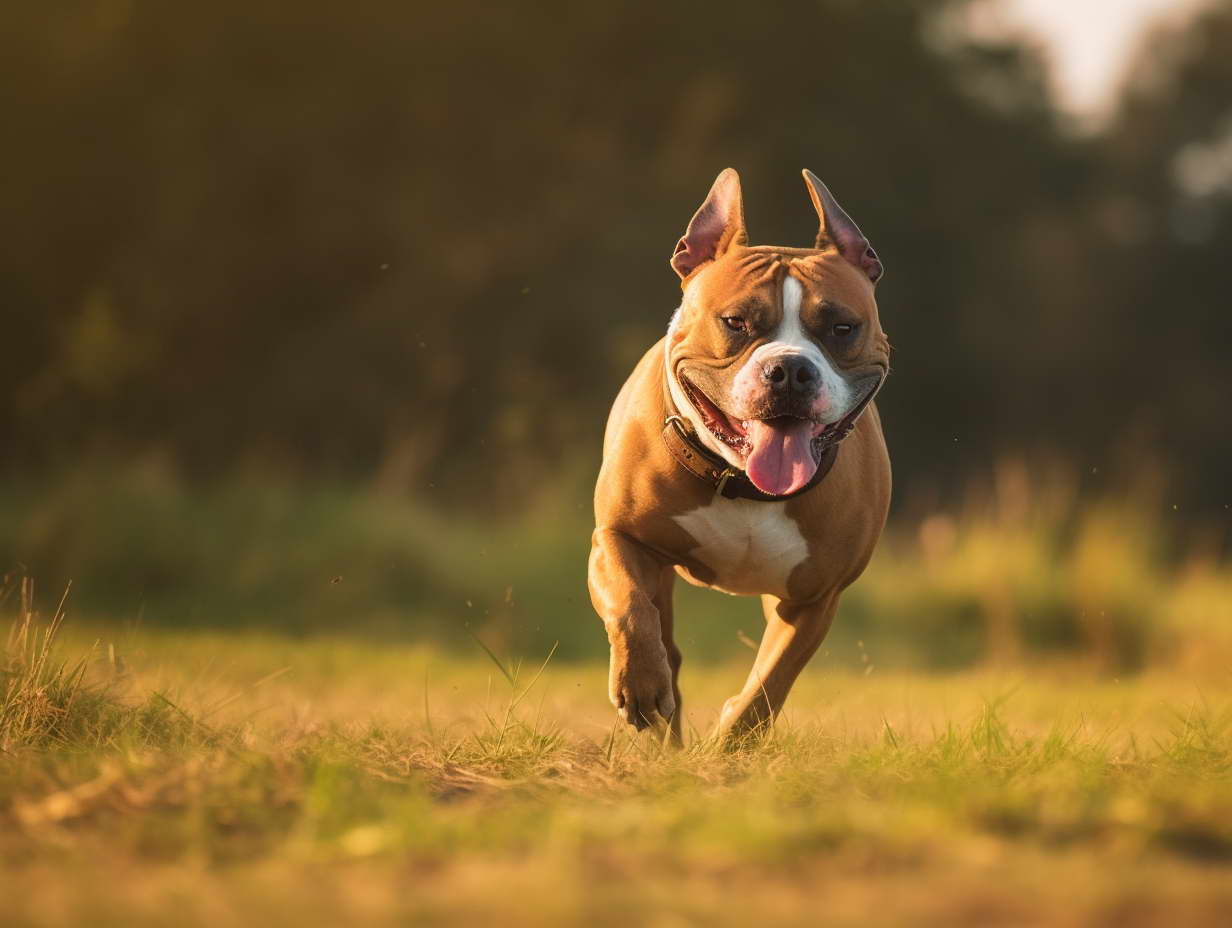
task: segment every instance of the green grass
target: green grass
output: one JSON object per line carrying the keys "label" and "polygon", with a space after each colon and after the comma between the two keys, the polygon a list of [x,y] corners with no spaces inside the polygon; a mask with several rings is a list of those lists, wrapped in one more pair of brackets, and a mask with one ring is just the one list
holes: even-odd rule
{"label": "green grass", "polygon": [[1116,679],[1071,663],[934,673],[849,669],[824,656],[802,678],[782,722],[764,743],[722,751],[702,736],[747,669],[739,661],[685,668],[688,747],[676,752],[614,724],[600,663],[509,659],[341,637],[130,629],[66,622],[57,643],[18,605],[0,716],[0,884],[7,925],[452,924],[743,924],[753,920],[803,924],[1225,924],[1232,897],[1232,685],[1227,671],[1198,675],[1163,669]]}

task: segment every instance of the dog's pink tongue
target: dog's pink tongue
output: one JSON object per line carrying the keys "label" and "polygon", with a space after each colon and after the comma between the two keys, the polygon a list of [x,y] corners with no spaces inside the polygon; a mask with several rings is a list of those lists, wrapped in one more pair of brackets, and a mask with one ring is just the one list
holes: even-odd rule
{"label": "dog's pink tongue", "polygon": [[765,494],[783,495],[797,491],[807,484],[816,471],[817,465],[811,449],[812,425],[808,420],[781,418],[767,421],[755,420],[747,422],[747,437],[753,446],[746,460],[746,473],[755,486]]}

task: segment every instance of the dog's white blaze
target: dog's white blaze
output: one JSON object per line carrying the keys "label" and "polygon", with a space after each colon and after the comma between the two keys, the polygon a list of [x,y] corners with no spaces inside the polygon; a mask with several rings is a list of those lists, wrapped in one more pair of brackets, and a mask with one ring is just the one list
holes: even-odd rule
{"label": "dog's white blaze", "polygon": [[690,534],[696,543],[690,554],[715,572],[716,576],[708,585],[721,591],[736,594],[770,593],[785,596],[787,580],[792,570],[808,557],[808,545],[795,520],[787,516],[785,503],[732,499],[717,496],[708,504],[675,517],[675,521]]}
{"label": "dog's white blaze", "polygon": [[852,390],[846,380],[838,373],[817,344],[805,331],[801,318],[803,287],[797,279],[788,274],[784,278],[782,286],[782,300],[783,316],[773,339],[757,348],[746,363],[745,369],[737,379],[755,382],[754,371],[758,377],[763,367],[771,358],[782,355],[794,355],[803,356],[813,363],[820,374],[824,388],[819,395],[829,401],[825,415],[828,422],[837,421],[849,412],[853,404]]}

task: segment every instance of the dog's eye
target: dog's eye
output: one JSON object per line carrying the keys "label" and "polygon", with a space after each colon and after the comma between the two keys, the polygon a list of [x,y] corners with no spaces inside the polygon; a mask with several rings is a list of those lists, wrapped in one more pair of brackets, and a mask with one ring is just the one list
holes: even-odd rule
{"label": "dog's eye", "polygon": [[721,317],[723,322],[730,330],[743,333],[747,331],[747,324],[743,317],[735,316],[729,316],[727,317]]}
{"label": "dog's eye", "polygon": [[854,325],[847,323],[837,323],[832,328],[832,333],[836,336],[841,337],[845,337],[849,335],[854,331],[855,327]]}

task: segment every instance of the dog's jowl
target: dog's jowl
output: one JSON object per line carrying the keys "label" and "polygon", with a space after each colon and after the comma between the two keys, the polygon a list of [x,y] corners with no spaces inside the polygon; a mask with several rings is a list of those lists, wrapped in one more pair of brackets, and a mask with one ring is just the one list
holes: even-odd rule
{"label": "dog's jowl", "polygon": [[611,647],[609,695],[619,714],[637,729],[666,722],[677,743],[681,736],[680,652],[675,642],[672,597],[675,578],[729,593],[760,596],[767,626],[744,689],[724,703],[716,734],[726,738],[756,730],[777,716],[795,679],[829,630],[840,594],[864,570],[883,527],[890,498],[890,466],[874,399],[888,372],[889,345],[879,321],[874,289],[883,267],[869,242],[820,181],[807,170],[803,176],[821,225],[813,248],[748,245],[738,175],[730,168],[720,174],[677,245],[670,263],[682,279],[683,296],[664,337],[647,352],[621,389],[608,420],[595,499],[596,521],[588,574],[592,601],[606,628]]}

